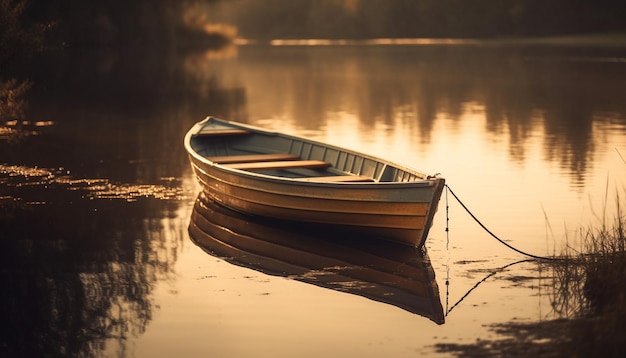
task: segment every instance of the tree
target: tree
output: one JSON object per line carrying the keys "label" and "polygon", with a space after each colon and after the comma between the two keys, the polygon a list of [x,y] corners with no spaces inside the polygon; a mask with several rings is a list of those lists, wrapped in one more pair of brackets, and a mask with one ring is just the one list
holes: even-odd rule
{"label": "tree", "polygon": [[25,20],[25,12],[27,9],[27,0],[0,0],[0,79],[3,75],[2,71],[6,71],[6,65],[10,62],[42,49],[43,45],[43,37],[46,30],[51,25],[42,23],[33,23]]}

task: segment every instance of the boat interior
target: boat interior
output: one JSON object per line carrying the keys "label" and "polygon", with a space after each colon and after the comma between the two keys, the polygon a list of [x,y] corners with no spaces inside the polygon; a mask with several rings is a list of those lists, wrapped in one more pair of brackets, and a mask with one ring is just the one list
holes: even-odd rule
{"label": "boat interior", "polygon": [[219,126],[208,126],[193,136],[191,143],[194,150],[212,162],[234,169],[242,170],[312,182],[360,183],[367,182],[409,182],[424,181],[428,179],[426,175],[401,169],[389,163],[371,158],[351,151],[277,133],[252,131],[233,127]]}

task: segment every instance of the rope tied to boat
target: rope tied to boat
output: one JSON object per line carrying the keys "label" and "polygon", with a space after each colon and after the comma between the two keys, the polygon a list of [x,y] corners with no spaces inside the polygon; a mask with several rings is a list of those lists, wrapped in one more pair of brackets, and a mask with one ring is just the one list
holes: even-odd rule
{"label": "rope tied to boat", "polygon": [[445,184],[446,192],[446,227],[445,229],[447,237],[447,241],[449,242],[449,225],[448,196],[448,192],[452,195],[461,206],[479,226],[481,226],[490,236],[498,241],[510,249],[521,254],[535,259],[542,260],[558,260],[558,257],[554,257],[540,256],[528,253],[516,248],[511,245],[507,243],[502,239],[496,235],[483,224],[468,208],[460,199],[449,186],[448,184]]}

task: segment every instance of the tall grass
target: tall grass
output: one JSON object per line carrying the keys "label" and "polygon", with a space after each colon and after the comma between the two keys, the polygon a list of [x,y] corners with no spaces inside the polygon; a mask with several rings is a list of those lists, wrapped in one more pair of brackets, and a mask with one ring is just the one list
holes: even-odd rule
{"label": "tall grass", "polygon": [[625,249],[626,233],[626,219],[618,196],[617,212],[614,220],[607,224],[605,219],[599,227],[590,227],[581,231],[580,247],[567,246],[558,260],[541,262],[541,268],[548,268],[553,274],[552,306],[559,319],[527,323],[516,321],[493,325],[492,330],[498,335],[498,339],[481,339],[472,343],[441,343],[435,345],[439,352],[454,353],[463,357],[527,357],[531,356],[546,357],[626,357],[626,274],[626,253]]}
{"label": "tall grass", "polygon": [[580,251],[567,248],[561,260],[553,264],[554,282],[553,308],[563,316],[574,318],[569,328],[570,343],[568,351],[575,356],[594,356],[611,357],[626,356],[626,282],[626,220],[621,202],[622,197],[617,193],[615,218],[608,224],[605,219],[599,227],[591,227],[581,231],[582,238]]}
{"label": "tall grass", "polygon": [[[584,251],[578,255],[577,259],[585,271],[584,292],[587,302],[586,313],[595,314],[602,314],[605,310],[618,303],[623,303],[626,292],[626,285],[621,284],[626,281],[626,221],[620,201],[621,197],[617,193],[616,212],[612,223],[608,224],[604,223],[598,228],[591,228],[586,231],[582,242]],[[626,311],[626,307],[622,308]]]}

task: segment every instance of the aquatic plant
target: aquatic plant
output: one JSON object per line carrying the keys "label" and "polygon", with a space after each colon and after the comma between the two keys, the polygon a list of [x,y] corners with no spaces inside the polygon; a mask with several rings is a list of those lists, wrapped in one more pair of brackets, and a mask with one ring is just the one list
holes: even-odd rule
{"label": "aquatic plant", "polygon": [[511,322],[492,325],[491,330],[497,334],[499,338],[493,340],[487,339],[468,344],[456,343],[442,343],[434,345],[438,352],[451,353],[466,357],[499,356],[509,356],[513,357],[538,355],[544,357],[623,357],[626,353],[626,342],[622,339],[626,334],[626,285],[622,285],[626,280],[626,217],[622,211],[620,202],[621,196],[617,197],[617,212],[612,223],[580,230],[581,240],[580,248],[566,247],[558,260],[539,260],[542,271],[552,272],[552,282],[551,303],[555,314],[561,318],[531,323]]}
{"label": "aquatic plant", "polygon": [[620,198],[618,194],[616,217],[611,225],[603,225],[598,228],[590,228],[585,233],[583,244],[584,252],[577,255],[576,260],[572,261],[577,267],[569,267],[561,265],[562,269],[583,273],[582,282],[582,287],[579,287],[578,294],[581,303],[577,312],[580,319],[575,321],[572,328],[572,341],[582,356],[594,354],[601,356],[623,356],[626,352],[626,342],[622,339],[626,333],[626,286],[622,283],[626,282],[626,220],[620,204]]}
{"label": "aquatic plant", "polygon": [[626,285],[622,285],[626,280],[626,217],[623,211],[623,196],[618,189],[615,195],[616,209],[612,219],[603,214],[598,225],[579,229],[580,245],[577,249],[568,245],[563,251],[561,259],[547,264],[553,273],[552,306],[555,313],[567,320],[560,334],[566,338],[566,344],[560,346],[564,356],[595,356],[616,357],[626,355],[626,342],[622,339],[626,334]]}

